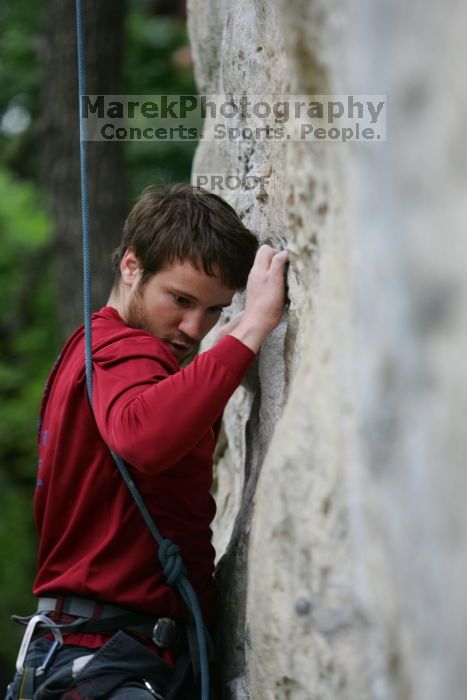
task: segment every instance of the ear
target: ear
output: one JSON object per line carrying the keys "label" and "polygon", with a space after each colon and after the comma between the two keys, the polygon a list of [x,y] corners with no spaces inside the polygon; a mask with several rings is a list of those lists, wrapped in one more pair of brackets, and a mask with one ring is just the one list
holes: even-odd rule
{"label": "ear", "polygon": [[134,250],[130,245],[125,252],[120,264],[121,279],[123,283],[129,286],[133,286],[140,278],[141,274],[141,270],[139,262],[135,254]]}

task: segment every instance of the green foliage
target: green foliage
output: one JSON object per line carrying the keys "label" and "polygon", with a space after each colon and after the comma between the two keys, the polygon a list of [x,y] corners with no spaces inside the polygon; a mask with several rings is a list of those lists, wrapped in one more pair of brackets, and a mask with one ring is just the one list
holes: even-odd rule
{"label": "green foliage", "polygon": [[[124,74],[124,82],[127,95],[188,95],[197,93],[192,67],[179,65],[174,57],[188,45],[186,29],[182,24],[168,17],[156,17],[138,9],[139,3],[133,3],[127,19],[126,40],[126,58]],[[129,165],[131,193],[132,200],[149,184],[189,181],[192,160],[196,146],[195,142],[128,142],[127,155]]]}
{"label": "green foliage", "polygon": [[21,93],[32,105],[37,97],[40,88],[38,63],[36,59],[36,54],[42,16],[40,3],[32,3],[28,0],[3,0],[0,6],[0,53],[2,57],[0,64],[0,104],[2,111],[7,103]]}
{"label": "green foliage", "polygon": [[33,599],[31,591],[31,582],[34,570],[35,554],[35,537],[33,528],[31,507],[32,491],[11,487],[2,489],[0,502],[2,511],[0,522],[0,549],[2,560],[0,614],[3,633],[0,637],[0,682],[3,687],[11,680],[15,660],[24,628],[10,621],[12,612],[29,614],[33,607]]}
{"label": "green foliage", "polygon": [[29,127],[18,133],[0,131],[0,163],[8,166],[15,172],[23,176],[36,175],[38,167],[38,149],[35,143],[34,126],[40,111],[40,67],[38,59],[43,17],[43,3],[32,3],[28,0],[2,0],[0,7],[0,118],[4,118],[13,109],[19,110],[25,120],[29,121]]}
{"label": "green foliage", "polygon": [[133,11],[128,14],[127,23],[126,65],[124,78],[127,85],[135,91],[131,94],[193,94],[196,90],[192,71],[190,67],[182,68],[175,62],[174,57],[176,51],[187,45],[187,38],[186,27],[170,17],[158,17]]}
{"label": "green foliage", "polygon": [[[58,350],[55,295],[53,289],[49,251],[51,224],[40,202],[37,186],[32,183],[16,180],[4,169],[0,169],[0,242],[2,253],[0,260],[0,277],[2,281],[2,304],[0,308],[0,464],[0,553],[2,560],[2,575],[0,581],[0,617],[13,635],[18,636],[20,631],[6,622],[12,611],[27,613],[31,607],[31,583],[34,574],[35,548],[32,503],[37,458],[36,451],[37,416],[40,399],[50,363]],[[16,651],[9,635],[1,635],[0,640],[0,656],[10,668]]]}
{"label": "green foliage", "polygon": [[35,459],[36,446],[34,438],[38,404],[51,359],[57,351],[56,307],[48,252],[50,239],[50,222],[40,203],[37,189],[32,183],[16,181],[4,170],[0,170],[0,189],[3,195],[0,201],[0,239],[2,254],[0,261],[0,276],[2,280],[2,304],[0,312],[0,460],[7,468],[1,471],[0,479],[16,485],[21,484],[24,479],[30,480]]}

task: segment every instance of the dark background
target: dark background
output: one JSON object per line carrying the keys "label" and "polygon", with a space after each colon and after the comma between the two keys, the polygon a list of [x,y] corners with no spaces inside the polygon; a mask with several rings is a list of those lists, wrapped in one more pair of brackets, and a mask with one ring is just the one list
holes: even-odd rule
{"label": "dark background", "polygon": [[[40,398],[50,368],[67,334],[82,322],[81,243],[77,79],[74,0],[47,0],[43,4],[24,0],[1,0],[0,5],[0,305],[0,625],[0,691],[11,677],[23,629],[9,620],[12,613],[30,614],[34,607],[31,586],[34,575],[36,543],[33,516],[33,496],[37,466],[36,429]],[[187,36],[185,2],[133,0],[85,0],[86,61],[89,93],[141,95],[197,94]],[[90,191],[94,309],[105,304],[111,283],[110,252],[118,244],[125,215],[142,189],[149,184],[188,181],[196,143],[170,142],[89,143]]]}

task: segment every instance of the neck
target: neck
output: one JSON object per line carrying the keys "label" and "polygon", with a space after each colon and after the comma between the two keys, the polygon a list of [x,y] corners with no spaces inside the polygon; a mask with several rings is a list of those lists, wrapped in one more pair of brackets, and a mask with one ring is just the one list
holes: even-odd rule
{"label": "neck", "polygon": [[122,285],[117,283],[112,289],[108,300],[106,305],[115,308],[123,320],[126,320],[126,313],[127,301],[123,292],[122,291]]}

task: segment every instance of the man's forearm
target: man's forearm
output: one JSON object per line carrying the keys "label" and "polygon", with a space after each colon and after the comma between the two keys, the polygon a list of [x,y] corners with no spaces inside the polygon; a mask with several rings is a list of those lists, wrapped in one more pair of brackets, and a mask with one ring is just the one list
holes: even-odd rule
{"label": "man's forearm", "polygon": [[254,359],[254,352],[236,339],[226,338],[206,352],[201,354],[188,366],[157,381],[157,376],[164,373],[163,365],[138,356],[110,368],[95,361],[94,376],[94,414],[101,434],[110,448],[136,469],[148,474],[155,474],[172,466],[199,443],[200,439],[219,417],[230,397],[239,385]]}
{"label": "man's forearm", "polygon": [[229,334],[242,342],[254,352],[257,353],[261,346],[264,342],[269,332],[253,321],[243,318],[236,327]]}

